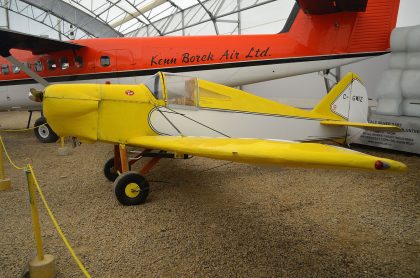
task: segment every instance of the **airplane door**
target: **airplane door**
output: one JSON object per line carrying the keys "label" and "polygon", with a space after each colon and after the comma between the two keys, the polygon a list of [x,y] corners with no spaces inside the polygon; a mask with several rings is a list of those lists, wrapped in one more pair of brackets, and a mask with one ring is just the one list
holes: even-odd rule
{"label": "airplane door", "polygon": [[133,57],[133,55],[130,50],[124,49],[118,49],[117,51],[116,49],[117,63],[117,71],[120,72],[119,76],[119,82],[122,84],[134,84],[136,83],[135,72],[134,73],[136,63]]}

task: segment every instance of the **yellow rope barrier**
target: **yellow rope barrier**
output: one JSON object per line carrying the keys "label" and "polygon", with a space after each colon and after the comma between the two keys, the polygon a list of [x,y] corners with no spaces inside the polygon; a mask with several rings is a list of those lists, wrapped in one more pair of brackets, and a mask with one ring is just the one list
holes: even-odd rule
{"label": "yellow rope barrier", "polygon": [[33,130],[42,126],[46,125],[46,123],[36,126],[28,128],[16,129],[0,129],[0,132],[19,132]]}
{"label": "yellow rope barrier", "polygon": [[0,142],[6,156],[9,162],[15,169],[20,170],[24,169],[29,170],[34,182],[41,199],[54,225],[57,231],[71,255],[76,262],[80,269],[87,278],[92,278],[88,272],[80,260],[75,253],[60,227],[49,206],[46,200],[37,180],[31,164],[27,164],[26,168],[17,166],[12,160],[9,155],[6,149],[5,145],[1,136],[0,137]]}
{"label": "yellow rope barrier", "polygon": [[0,142],[4,151],[5,155],[9,162],[15,169],[19,170],[23,170],[24,168],[25,167],[20,167],[15,164],[11,159],[8,153],[2,138],[0,135]]}
{"label": "yellow rope barrier", "polygon": [[56,229],[63,241],[72,256],[81,270],[85,276],[86,277],[91,278],[90,274],[88,272],[81,261],[80,260],[75,253],[64,234],[54,216],[49,206],[46,201],[46,200],[37,180],[31,165],[29,163],[27,166],[33,178],[37,189],[41,199]]}

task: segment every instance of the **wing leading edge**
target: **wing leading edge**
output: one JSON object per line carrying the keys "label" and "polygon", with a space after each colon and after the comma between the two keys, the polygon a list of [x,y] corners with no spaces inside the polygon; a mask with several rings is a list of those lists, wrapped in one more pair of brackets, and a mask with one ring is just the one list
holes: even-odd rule
{"label": "wing leading edge", "polygon": [[346,149],[332,146],[314,143],[301,143],[286,141],[277,141],[257,139],[231,138],[186,137],[176,136],[143,136],[128,140],[127,144],[145,148],[161,150],[216,159],[255,164],[264,164],[305,167],[338,168],[349,168],[373,170],[404,171],[407,169],[406,165],[400,162],[384,158],[377,157]]}

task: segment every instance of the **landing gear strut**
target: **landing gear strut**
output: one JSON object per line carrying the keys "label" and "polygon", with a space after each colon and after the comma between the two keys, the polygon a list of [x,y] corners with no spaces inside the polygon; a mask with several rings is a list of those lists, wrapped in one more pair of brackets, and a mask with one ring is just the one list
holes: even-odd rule
{"label": "landing gear strut", "polygon": [[[114,182],[114,192],[117,199],[122,205],[128,206],[141,204],[145,202],[149,193],[149,184],[145,177],[159,161],[161,158],[180,158],[187,159],[191,156],[185,155],[178,157],[173,154],[162,151],[155,152],[149,149],[139,152],[131,151],[136,154],[133,158],[127,158],[127,151],[125,145],[114,145],[114,156],[107,161],[104,166],[104,174],[107,179]],[[149,157],[152,158],[137,172],[131,171],[132,165],[139,161],[140,159]]]}

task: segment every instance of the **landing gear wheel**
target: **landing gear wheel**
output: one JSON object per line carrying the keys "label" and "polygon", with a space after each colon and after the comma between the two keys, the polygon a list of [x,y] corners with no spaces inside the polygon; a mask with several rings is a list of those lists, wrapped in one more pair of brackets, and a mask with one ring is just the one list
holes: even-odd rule
{"label": "landing gear wheel", "polygon": [[126,206],[137,205],[144,203],[148,195],[149,191],[149,184],[145,178],[139,174],[135,172],[127,172],[122,174],[115,180],[114,185],[114,190],[117,200],[122,204]]}
{"label": "landing gear wheel", "polygon": [[115,169],[114,164],[114,157],[111,157],[104,165],[104,169],[103,169],[105,177],[110,181],[114,182],[117,179],[118,175],[117,169]]}
{"label": "landing gear wheel", "polygon": [[36,127],[34,130],[35,135],[40,142],[45,143],[50,143],[55,142],[57,141],[59,137],[57,135],[46,122],[46,119],[43,117],[39,117],[35,122],[34,126]]}

